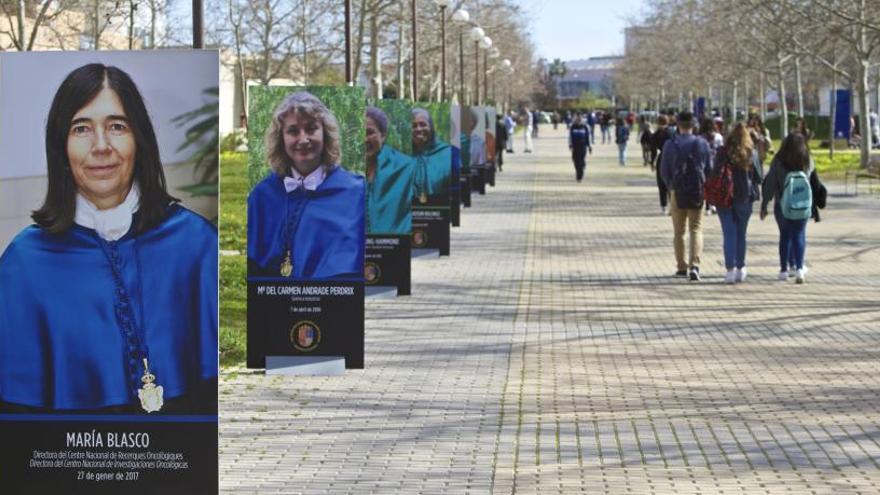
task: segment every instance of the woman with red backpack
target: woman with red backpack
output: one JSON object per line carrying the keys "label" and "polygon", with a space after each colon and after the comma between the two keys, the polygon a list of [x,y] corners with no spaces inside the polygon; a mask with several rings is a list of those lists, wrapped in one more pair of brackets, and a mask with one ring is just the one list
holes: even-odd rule
{"label": "woman with red backpack", "polygon": [[745,259],[747,248],[746,234],[749,220],[753,210],[753,203],[760,199],[759,187],[762,182],[762,170],[757,151],[745,125],[740,122],[735,125],[726,139],[726,145],[716,148],[716,158],[712,173],[712,178],[720,178],[723,192],[715,204],[722,229],[724,258],[727,271],[724,282],[730,284],[744,281],[746,277]]}
{"label": "woman with red backpack", "polygon": [[806,225],[812,215],[813,208],[812,191],[809,178],[814,166],[805,137],[801,134],[796,132],[788,135],[783,142],[778,153],[773,159],[763,184],[762,192],[761,221],[768,215],[767,206],[770,200],[774,198],[774,214],[780,232],[779,251],[781,269],[778,278],[783,281],[788,279],[789,264],[795,267],[795,282],[800,284],[805,282],[804,256],[805,250],[805,235]]}

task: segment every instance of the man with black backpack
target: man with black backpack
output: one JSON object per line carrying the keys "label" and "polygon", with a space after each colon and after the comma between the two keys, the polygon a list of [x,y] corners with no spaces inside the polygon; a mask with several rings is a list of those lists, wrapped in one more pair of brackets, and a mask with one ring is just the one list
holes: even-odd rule
{"label": "man with black backpack", "polygon": [[[710,151],[706,141],[694,135],[694,115],[686,111],[678,115],[678,134],[664,144],[661,156],[660,172],[663,181],[670,191],[670,209],[674,230],[673,242],[677,267],[676,276],[688,276],[691,281],[700,281],[699,265],[703,246],[702,224],[704,183],[712,165]],[[684,259],[685,245],[684,239],[686,227],[690,236],[688,262]]]}

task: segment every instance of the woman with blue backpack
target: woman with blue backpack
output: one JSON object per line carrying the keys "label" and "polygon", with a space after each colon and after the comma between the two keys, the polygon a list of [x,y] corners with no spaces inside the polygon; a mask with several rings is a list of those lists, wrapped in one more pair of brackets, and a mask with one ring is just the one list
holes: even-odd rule
{"label": "woman with blue backpack", "polygon": [[767,206],[770,200],[774,200],[774,214],[780,233],[779,247],[780,267],[779,280],[783,281],[788,279],[788,266],[795,266],[795,281],[799,284],[805,283],[804,257],[806,244],[805,237],[806,225],[812,215],[813,201],[809,178],[814,166],[805,137],[799,133],[792,133],[785,138],[778,153],[774,158],[764,180],[762,190],[761,221],[767,216]]}
{"label": "woman with blue backpack", "polygon": [[[757,152],[744,123],[740,122],[736,124],[727,137],[725,145],[720,146],[716,149],[715,162],[711,176],[706,185],[706,200],[716,206],[722,229],[724,261],[727,272],[724,282],[730,284],[743,282],[747,275],[745,264],[747,247],[746,234],[754,203],[760,199],[760,188],[763,178],[762,169]],[[717,198],[710,198],[710,184],[713,180],[719,184]]]}

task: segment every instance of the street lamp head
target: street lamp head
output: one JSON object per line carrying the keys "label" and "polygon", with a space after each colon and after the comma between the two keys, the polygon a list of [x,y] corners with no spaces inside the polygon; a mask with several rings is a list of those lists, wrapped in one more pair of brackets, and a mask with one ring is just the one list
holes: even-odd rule
{"label": "street lamp head", "polygon": [[500,52],[498,48],[496,47],[492,47],[489,52],[489,57],[495,59],[493,58],[497,58],[500,56]]}
{"label": "street lamp head", "polygon": [[465,24],[469,22],[469,16],[468,12],[462,9],[458,9],[452,14],[452,18],[453,22],[460,24]]}
{"label": "street lamp head", "polygon": [[486,36],[484,36],[480,41],[480,45],[484,50],[488,50],[492,45],[492,41],[490,37]]}
{"label": "street lamp head", "polygon": [[474,26],[470,31],[470,36],[472,41],[479,42],[482,40],[485,35],[484,30],[478,26]]}
{"label": "street lamp head", "polygon": [[502,66],[506,69],[508,69],[512,67],[512,64],[510,60],[508,59],[503,59],[502,62]]}
{"label": "street lamp head", "polygon": [[434,2],[438,7],[443,8],[447,7],[449,4],[450,3],[449,0],[434,0]]}

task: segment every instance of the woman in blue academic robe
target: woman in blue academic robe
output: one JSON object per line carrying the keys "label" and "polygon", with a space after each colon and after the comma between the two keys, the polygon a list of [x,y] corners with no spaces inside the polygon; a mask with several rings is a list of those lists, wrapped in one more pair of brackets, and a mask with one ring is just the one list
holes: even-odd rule
{"label": "woman in blue academic robe", "polygon": [[414,164],[412,158],[385,144],[388,126],[387,116],[378,108],[368,106],[366,114],[367,199],[367,233],[397,234],[410,235],[412,230],[412,193]]}
{"label": "woman in blue academic robe", "polygon": [[217,278],[217,231],[210,222],[182,207],[167,193],[154,131],[138,89],[125,71],[99,64],[89,64],[70,73],[56,93],[47,119],[46,140],[48,187],[45,202],[33,215],[34,224],[18,234],[0,258],[0,410],[25,412],[54,411],[128,412],[215,412],[218,363]]}
{"label": "woman in blue academic robe", "polygon": [[299,92],[287,96],[276,109],[265,135],[265,148],[272,173],[254,187],[248,198],[248,276],[304,279],[363,278],[365,241],[364,213],[365,207],[365,186],[363,178],[346,170],[338,164],[341,153],[339,126],[335,117],[318,98],[307,92]]}
{"label": "woman in blue academic robe", "polygon": [[413,145],[415,165],[414,176],[414,205],[427,206],[448,206],[452,164],[452,147],[436,137],[433,120],[426,110],[416,107],[412,112]]}

